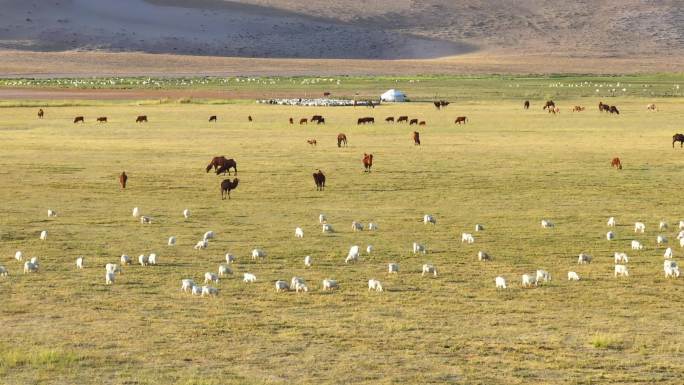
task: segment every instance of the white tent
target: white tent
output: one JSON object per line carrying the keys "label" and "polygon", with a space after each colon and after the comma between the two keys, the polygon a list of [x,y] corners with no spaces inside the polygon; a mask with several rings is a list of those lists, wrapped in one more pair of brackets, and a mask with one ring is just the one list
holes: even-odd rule
{"label": "white tent", "polygon": [[381,101],[388,102],[404,102],[406,99],[406,95],[402,92],[394,89],[390,89],[381,95]]}

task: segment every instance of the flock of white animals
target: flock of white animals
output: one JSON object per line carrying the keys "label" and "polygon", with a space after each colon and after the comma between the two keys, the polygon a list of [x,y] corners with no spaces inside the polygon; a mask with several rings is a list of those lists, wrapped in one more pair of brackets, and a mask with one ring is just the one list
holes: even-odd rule
{"label": "flock of white animals", "polygon": [[[187,278],[181,280],[181,291],[200,296],[216,296],[219,292],[218,288],[207,285],[219,282],[219,278],[233,273],[229,265],[235,262],[235,256],[227,252],[225,256],[226,264],[220,264],[217,273],[209,272],[204,273],[204,285],[200,286],[193,279]],[[309,287],[302,277],[292,277],[290,282],[279,280],[275,282],[275,292],[280,292],[293,290],[297,292],[309,292]],[[523,274],[521,280],[522,287],[526,288],[539,285],[551,281],[551,275],[548,271],[540,269],[534,274]],[[671,246],[665,249],[663,267],[666,278],[678,278],[680,274],[678,264],[672,259],[673,253]],[[623,252],[614,252],[614,277],[629,277],[629,272],[627,265],[630,256]],[[24,261],[24,253],[18,250],[15,254],[16,261],[24,262],[23,274],[36,273],[40,265],[37,256]],[[115,282],[116,274],[121,272],[121,267],[115,263],[106,263],[105,268],[105,284],[109,285]],[[345,263],[357,262],[362,254],[359,245],[350,246]],[[155,252],[148,255],[141,254],[138,258],[138,262],[141,266],[156,265],[158,261]],[[214,231],[207,231],[194,247],[198,250],[207,248],[210,240],[214,239],[215,235]],[[383,292],[383,286],[379,280],[373,278],[368,280],[368,291]],[[318,219],[324,233],[334,232],[324,213],[320,214]],[[335,280],[326,278],[322,282],[322,290],[334,290],[339,288],[339,283]],[[428,275],[437,276],[437,268],[431,264],[422,264],[422,276]],[[152,224],[152,218],[142,215],[137,206],[132,213],[135,218],[139,218],[142,224]],[[414,242],[412,250],[413,254],[426,254],[428,249],[425,245]],[[494,281],[497,289],[507,289],[507,279],[502,276],[497,276]],[[684,247],[684,221],[679,221],[679,232],[676,237],[679,241],[680,247]],[[578,264],[588,264],[592,262],[593,256],[581,252],[578,257]],[[267,256],[266,251],[256,248],[251,253],[252,259],[262,259]],[[461,242],[471,244],[475,242],[475,237],[470,233],[461,233]],[[427,214],[423,218],[423,224],[435,226],[437,222],[435,216]],[[246,283],[254,283],[257,279],[253,273],[245,272],[242,279]],[[635,222],[634,233],[645,233],[646,227],[644,222]],[[399,263],[388,263],[388,274],[395,274],[399,272]],[[484,251],[478,251],[478,261],[489,261],[493,258]],[[121,255],[120,265],[131,265],[134,261],[127,255]],[[554,223],[544,218],[541,222],[541,228],[550,229],[555,227]],[[658,235],[655,242],[659,246],[667,244],[668,240],[665,235]],[[80,256],[75,261],[76,269],[83,269],[85,265],[85,258]],[[580,277],[575,271],[568,271],[567,278],[571,281],[579,281]],[[642,250],[643,246],[638,240],[631,240],[631,250]],[[351,226],[353,231],[364,231],[364,224],[354,221]],[[610,216],[606,225],[613,229],[617,224],[615,218]],[[304,230],[298,226],[295,230],[295,237],[304,238]],[[615,231],[607,231],[606,240],[611,241],[616,239]],[[304,261],[305,267],[311,267],[313,263],[311,256],[305,256]],[[668,222],[660,221],[659,231],[668,230]],[[176,246],[176,236],[168,238],[168,246]],[[0,264],[0,276],[8,276],[8,270]],[[49,233],[45,230],[40,232],[40,239],[46,241]],[[369,223],[367,229],[373,231],[378,229],[377,223]],[[51,208],[48,212],[48,218],[54,218],[58,214]],[[484,231],[484,226],[476,223],[475,232]],[[185,219],[190,218],[190,210],[186,209],[182,213]],[[369,244],[366,248],[367,255],[373,253],[373,246]]]}

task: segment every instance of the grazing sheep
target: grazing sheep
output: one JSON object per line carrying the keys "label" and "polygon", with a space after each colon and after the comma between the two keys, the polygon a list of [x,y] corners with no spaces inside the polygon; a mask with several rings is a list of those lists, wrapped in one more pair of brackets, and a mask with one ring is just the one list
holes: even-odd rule
{"label": "grazing sheep", "polygon": [[536,285],[540,282],[542,282],[546,283],[550,281],[551,281],[551,277],[550,273],[544,270],[537,270],[536,273],[535,281],[535,285]]}
{"label": "grazing sheep", "polygon": [[374,249],[372,245],[368,245],[366,249],[367,254],[369,255],[373,252],[373,248]]}
{"label": "grazing sheep", "polygon": [[291,288],[295,288],[297,285],[298,284],[305,284],[305,280],[303,278],[299,277],[293,276],[291,280],[290,285]]}
{"label": "grazing sheep", "polygon": [[505,277],[497,276],[495,279],[496,288],[499,289],[507,289]]}
{"label": "grazing sheep", "polygon": [[375,279],[370,279],[368,282],[368,289],[369,291],[374,290],[377,292],[382,292],[383,290],[383,288],[381,282]]}
{"label": "grazing sheep", "polygon": [[204,282],[205,284],[211,282],[218,283],[219,281],[219,277],[215,274],[210,272],[206,272],[204,276]]}
{"label": "grazing sheep", "polygon": [[303,292],[307,292],[309,291],[308,286],[304,283],[297,282],[295,286],[294,285],[296,293]]}
{"label": "grazing sheep", "polygon": [[8,276],[8,271],[4,266],[0,265],[0,276],[4,276],[4,277]]}
{"label": "grazing sheep", "polygon": [[375,223],[370,222],[368,225],[368,230],[371,231],[377,231],[378,229],[378,225]]}
{"label": "grazing sheep", "polygon": [[476,224],[475,227],[475,231],[478,232],[480,231],[484,231],[484,226],[480,224]]}
{"label": "grazing sheep", "polygon": [[422,271],[421,275],[424,276],[427,274],[432,274],[436,277],[438,273],[437,274],[437,270],[433,265],[429,264],[424,264],[422,267]]}
{"label": "grazing sheep", "polygon": [[658,235],[656,239],[657,246],[658,245],[660,245],[668,242],[668,241],[666,237],[662,235]]}
{"label": "grazing sheep", "polygon": [[188,219],[190,216],[190,210],[186,208],[186,209],[183,210],[183,215],[185,219]]}
{"label": "grazing sheep", "polygon": [[201,297],[208,296],[217,296],[219,291],[217,288],[215,288],[208,286],[203,286],[202,288]]}
{"label": "grazing sheep", "polygon": [[227,264],[231,264],[234,263],[235,259],[234,255],[230,254],[231,253],[226,253],[225,258]]}
{"label": "grazing sheep", "polygon": [[31,257],[30,260],[30,262],[36,265],[38,265],[39,264],[38,259],[37,257]]}
{"label": "grazing sheep", "polygon": [[321,213],[320,215],[319,213],[319,223],[322,224],[327,222],[327,220],[326,215],[325,215]]}
{"label": "grazing sheep", "polygon": [[682,238],[678,241],[680,241],[680,247],[684,247],[684,238]]}
{"label": "grazing sheep", "polygon": [[579,281],[580,279],[579,275],[575,272],[574,271],[570,271],[567,276],[569,281]]}
{"label": "grazing sheep", "polygon": [[295,232],[295,237],[298,238],[303,238],[304,234],[303,233],[303,229],[299,227],[296,227]]}
{"label": "grazing sheep", "polygon": [[631,246],[632,250],[641,250],[643,249],[643,245],[638,241],[636,240],[632,240],[631,242]]}
{"label": "grazing sheep", "polygon": [[333,229],[331,225],[329,224],[323,224],[322,227],[322,232],[325,233],[332,233],[333,231]]}
{"label": "grazing sheep", "polygon": [[348,255],[345,260],[345,263],[353,262],[357,262],[360,255],[359,246],[355,245],[350,248]]}
{"label": "grazing sheep", "polygon": [[105,274],[105,281],[106,285],[109,285],[114,283],[115,277],[115,273],[107,271]]}
{"label": "grazing sheep", "polygon": [[615,265],[614,272],[614,276],[617,277],[619,276],[624,277],[628,277],[629,275],[628,271],[627,266],[623,265]]}
{"label": "grazing sheep", "polygon": [[323,290],[327,291],[330,290],[334,290],[339,288],[338,282],[335,280],[328,279],[324,279],[322,282],[322,286]]}
{"label": "grazing sheep", "polygon": [[53,209],[48,209],[47,212],[47,214],[49,218],[52,217],[56,217],[57,215],[56,211],[52,210]]}
{"label": "grazing sheep", "polygon": [[680,274],[679,268],[676,262],[671,260],[666,260],[668,261],[664,261],[664,267],[665,277],[668,278],[677,278],[681,275]]}
{"label": "grazing sheep", "polygon": [[248,273],[244,273],[243,276],[243,281],[247,283],[252,283],[256,282],[256,277],[254,274]]}
{"label": "grazing sheep", "polygon": [[48,232],[46,230],[42,230],[44,231],[41,231],[40,236],[40,240],[46,240],[48,235]]}
{"label": "grazing sheep", "polygon": [[276,292],[289,291],[290,289],[290,287],[287,282],[282,280],[279,280],[275,282],[275,284]]}
{"label": "grazing sheep", "polygon": [[197,243],[194,247],[195,251],[196,250],[206,249],[208,246],[208,241],[206,240],[201,240],[197,242]]}
{"label": "grazing sheep", "polygon": [[684,238],[684,230],[683,230],[679,232],[676,238],[676,239],[680,240]]}
{"label": "grazing sheep", "polygon": [[168,246],[175,246],[176,244],[176,237],[174,236],[172,236],[168,238]]}
{"label": "grazing sheep", "polygon": [[684,229],[684,220],[680,220],[679,223],[678,227],[680,230]]}
{"label": "grazing sheep", "polygon": [[672,258],[673,256],[673,251],[671,247],[668,247],[665,252],[664,254],[664,258]]}
{"label": "grazing sheep", "polygon": [[352,229],[354,232],[358,231],[362,231],[364,226],[362,225],[364,224],[354,221],[352,223]]}
{"label": "grazing sheep", "polygon": [[233,273],[229,266],[222,264],[220,264],[218,270],[218,275],[220,276],[224,276],[228,274],[232,274]]}
{"label": "grazing sheep", "polygon": [[139,264],[142,266],[147,266],[149,262],[148,258],[146,255],[142,254],[138,257]]}
{"label": "grazing sheep", "polygon": [[155,253],[151,253],[148,257],[148,264],[151,265],[156,265],[157,263],[157,256]]}
{"label": "grazing sheep", "polygon": [[107,272],[116,273],[121,273],[121,271],[120,267],[116,264],[111,263],[107,263],[105,267],[105,269]]}
{"label": "grazing sheep", "polygon": [[140,214],[140,209],[138,207],[134,207],[132,211],[132,216],[136,218],[140,217],[141,213]]}
{"label": "grazing sheep", "polygon": [[434,216],[427,214],[425,216],[424,214],[423,220],[424,224],[428,224],[429,223],[433,225],[436,225],[436,220]]}
{"label": "grazing sheep", "polygon": [[304,263],[306,267],[311,267],[312,265],[312,258],[310,256],[306,256],[304,259]]}
{"label": "grazing sheep", "polygon": [[591,263],[592,259],[592,256],[584,253],[580,253],[578,259],[578,264],[587,264]]}
{"label": "grazing sheep", "polygon": [[555,226],[551,221],[547,220],[541,220],[541,227],[544,228],[553,228]]}
{"label": "grazing sheep", "polygon": [[77,269],[83,269],[84,267],[84,258],[83,256],[79,256],[76,260],[76,265]]}
{"label": "grazing sheep", "polygon": [[415,254],[419,253],[426,254],[426,246],[415,242],[413,244],[413,253]]}
{"label": "grazing sheep", "polygon": [[537,284],[536,282],[537,281],[533,279],[531,275],[525,274],[523,274],[522,277],[522,287],[523,287],[527,288]]}
{"label": "grazing sheep", "polygon": [[609,227],[615,227],[616,225],[616,221],[614,217],[610,217],[608,220],[607,225]]}
{"label": "grazing sheep", "polygon": [[644,233],[645,231],[646,226],[645,225],[643,222],[635,222],[634,232],[636,233],[639,232]]}
{"label": "grazing sheep", "polygon": [[23,259],[23,252],[21,251],[17,251],[15,254],[15,258],[16,260],[21,262]]}
{"label": "grazing sheep", "polygon": [[24,264],[24,274],[28,273],[37,272],[38,270],[38,264],[36,264],[30,261],[26,261]]}
{"label": "grazing sheep", "polygon": [[629,261],[628,255],[626,253],[622,252],[615,252],[614,255],[614,262],[615,264],[622,263],[628,263]]}
{"label": "grazing sheep", "polygon": [[198,296],[202,294],[202,287],[200,286],[194,285],[196,286],[192,286],[192,295],[196,295]]}
{"label": "grazing sheep", "polygon": [[608,231],[606,235],[606,239],[610,241],[610,240],[614,240],[615,238],[615,233],[611,231]]}
{"label": "grazing sheep", "polygon": [[184,292],[192,291],[192,289],[195,285],[194,281],[191,279],[182,279],[182,283],[181,290]]}
{"label": "grazing sheep", "polygon": [[206,241],[210,240],[215,238],[215,233],[212,231],[207,231],[203,236],[203,240]]}
{"label": "grazing sheep", "polygon": [[483,251],[478,251],[478,260],[481,261],[491,261],[491,256],[487,253]]}
{"label": "grazing sheep", "polygon": [[659,224],[659,230],[663,230],[668,228],[668,223],[664,221],[660,221]]}
{"label": "grazing sheep", "polygon": [[132,262],[131,258],[127,255],[126,256],[125,254],[120,257],[120,263],[123,265],[131,265],[132,263]]}
{"label": "grazing sheep", "polygon": [[260,249],[253,249],[252,252],[252,259],[263,258],[267,257],[266,256],[266,252]]}
{"label": "grazing sheep", "polygon": [[388,266],[388,273],[393,274],[395,274],[399,272],[399,264],[397,263],[389,263]]}
{"label": "grazing sheep", "polygon": [[140,219],[141,224],[151,224],[152,222],[152,218],[148,216],[141,216]]}
{"label": "grazing sheep", "polygon": [[461,243],[466,242],[469,244],[475,243],[474,242],[474,238],[472,234],[468,233],[462,233]]}

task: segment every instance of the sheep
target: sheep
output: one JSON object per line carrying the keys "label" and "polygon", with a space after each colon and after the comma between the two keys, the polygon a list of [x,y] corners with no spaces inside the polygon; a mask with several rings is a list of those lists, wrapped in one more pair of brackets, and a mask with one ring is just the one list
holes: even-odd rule
{"label": "sheep", "polygon": [[290,289],[290,287],[287,282],[282,280],[279,280],[275,282],[275,284],[276,292],[289,291]]}
{"label": "sheep", "polygon": [[49,218],[52,217],[56,217],[57,215],[56,211],[52,210],[53,209],[48,209],[47,211],[47,215]]}
{"label": "sheep", "polygon": [[205,295],[210,296],[217,296],[219,291],[217,288],[215,288],[208,286],[202,286],[201,297],[204,297]]}
{"label": "sheep", "polygon": [[256,282],[256,277],[254,274],[248,273],[244,273],[243,276],[243,281],[247,283],[252,283]]}
{"label": "sheep", "polygon": [[24,264],[24,274],[29,273],[36,272],[38,269],[38,265],[33,263],[29,261],[26,261]]}
{"label": "sheep", "polygon": [[426,254],[426,246],[415,242],[413,244],[413,254],[422,253],[422,254]]}
{"label": "sheep", "polygon": [[148,216],[141,216],[140,219],[141,224],[152,224],[152,218]]}
{"label": "sheep", "polygon": [[298,227],[296,227],[295,232],[295,237],[298,238],[302,238],[304,237],[303,230],[302,228]]}
{"label": "sheep", "polygon": [[193,286],[192,287],[192,295],[198,295],[198,296],[202,294],[202,287],[197,285]]}
{"label": "sheep", "polygon": [[610,241],[611,240],[615,239],[615,233],[612,231],[610,231],[606,233],[606,239]]}
{"label": "sheep", "polygon": [[266,252],[260,249],[253,249],[252,252],[252,259],[263,258],[267,257],[266,256]]}
{"label": "sheep", "polygon": [[47,230],[43,230],[42,232],[41,230],[40,236],[40,240],[44,240],[43,241],[47,239],[48,234]]}
{"label": "sheep", "polygon": [[366,253],[369,255],[373,252],[373,248],[374,249],[372,245],[367,245],[366,249]]}
{"label": "sheep", "polygon": [[631,242],[631,246],[632,250],[641,250],[643,249],[643,245],[638,241],[636,240],[632,240]]}
{"label": "sheep", "polygon": [[235,262],[235,256],[229,253],[226,253],[225,255],[225,259],[227,264],[231,264]]}
{"label": "sheep", "polygon": [[322,224],[326,223],[327,222],[327,218],[325,214],[321,213],[320,215],[319,213],[319,223]]}
{"label": "sheep", "polygon": [[614,255],[614,262],[615,264],[620,263],[628,263],[629,259],[627,254],[623,252],[615,252]]}
{"label": "sheep", "polygon": [[658,235],[656,239],[657,246],[658,245],[660,245],[668,242],[668,241],[666,237],[662,235]]}
{"label": "sheep", "polygon": [[368,225],[368,230],[371,231],[377,231],[378,229],[378,225],[375,223],[370,222]]}
{"label": "sheep", "polygon": [[664,257],[665,258],[672,258],[673,256],[673,252],[671,247],[669,247],[665,250]]}
{"label": "sheep", "polygon": [[329,224],[323,224],[322,227],[322,232],[325,233],[332,233],[333,231],[333,229],[331,225]]}
{"label": "sheep", "polygon": [[76,260],[76,265],[77,269],[83,269],[84,267],[84,258],[83,256],[79,256]]}
{"label": "sheep", "polygon": [[544,228],[553,228],[555,225],[549,220],[541,220],[541,227]]}
{"label": "sheep", "polygon": [[466,242],[469,244],[475,243],[474,242],[474,237],[469,233],[462,233],[461,243]]}
{"label": "sheep", "polygon": [[358,261],[359,255],[360,254],[359,250],[359,246],[355,245],[350,248],[348,255],[345,260],[345,263],[354,262]]}
{"label": "sheep", "polygon": [[535,280],[533,280],[532,276],[527,274],[523,274],[522,277],[522,287],[526,287],[524,288],[530,287],[534,284],[535,285],[537,284]]}
{"label": "sheep", "polygon": [[307,267],[311,267],[312,265],[312,258],[309,256],[305,256],[304,261],[305,266]]}
{"label": "sheep", "polygon": [[668,228],[668,223],[664,221],[660,221],[659,224],[659,230],[663,230]]}
{"label": "sheep", "polygon": [[207,231],[203,236],[203,240],[206,241],[210,240],[215,238],[215,233],[212,231]]}
{"label": "sheep", "polygon": [[428,224],[436,225],[436,218],[433,216],[429,214],[425,214],[423,218],[423,223],[426,224],[430,223]]}
{"label": "sheep", "polygon": [[593,259],[592,256],[584,253],[580,253],[578,257],[578,264],[587,264],[591,263],[592,259]]}
{"label": "sheep", "polygon": [[155,253],[151,253],[148,257],[148,264],[151,265],[156,265],[157,263],[157,256]]}
{"label": "sheep", "polygon": [[355,221],[353,221],[351,227],[352,225],[352,229],[354,232],[359,231],[363,231],[363,224]]}
{"label": "sheep", "polygon": [[684,229],[684,220],[680,220],[679,223],[678,227],[681,231],[682,230]]}
{"label": "sheep", "polygon": [[551,277],[550,273],[544,270],[537,270],[536,273],[535,281],[535,285],[536,285],[540,282],[542,282],[546,283],[550,281],[551,281]]}
{"label": "sheep", "polygon": [[570,281],[579,281],[580,279],[579,275],[576,272],[572,271],[571,271],[567,274],[569,282]]}
{"label": "sheep", "polygon": [[127,255],[123,254],[125,255],[121,255],[120,259],[120,263],[123,265],[131,265],[132,263],[132,262],[131,258]]}
{"label": "sheep", "polygon": [[497,276],[495,279],[496,288],[499,289],[507,289],[505,277]]}
{"label": "sheep", "polygon": [[484,226],[481,224],[476,224],[475,227],[475,232],[484,231]]}
{"label": "sheep", "polygon": [[116,264],[111,263],[107,263],[105,267],[105,269],[107,272],[116,273],[121,273],[121,271],[120,267]]}
{"label": "sheep", "polygon": [[4,276],[5,277],[9,275],[8,271],[4,266],[0,265],[0,276]]}
{"label": "sheep", "polygon": [[436,277],[438,274],[437,270],[433,265],[429,264],[424,264],[422,267],[422,271],[421,276],[425,276],[427,274],[432,274]]}
{"label": "sheep", "polygon": [[134,207],[132,211],[132,216],[136,218],[140,217],[140,209],[138,207]]}
{"label": "sheep", "polygon": [[105,281],[106,285],[109,285],[114,283],[115,277],[115,273],[108,271],[105,274]]}
{"label": "sheep", "polygon": [[172,236],[168,238],[167,246],[175,246],[177,241],[175,236]]}
{"label": "sheep", "polygon": [[38,258],[36,257],[31,257],[30,260],[30,262],[37,266],[39,265]]}
{"label": "sheep", "polygon": [[639,232],[644,233],[645,231],[646,226],[645,225],[643,222],[635,222],[634,232],[636,233]]}
{"label": "sheep", "polygon": [[478,260],[481,261],[491,261],[491,256],[487,253],[483,251],[478,251]]}
{"label": "sheep", "polygon": [[680,274],[679,268],[676,262],[671,260],[666,260],[668,261],[664,261],[664,267],[665,277],[668,278],[677,278],[681,275]]}
{"label": "sheep", "polygon": [[381,282],[375,279],[370,279],[368,282],[368,291],[374,290],[377,292],[382,292],[383,290],[383,288]]}
{"label": "sheep", "polygon": [[208,246],[208,241],[206,240],[199,240],[194,247],[195,251],[196,250],[206,249]]}
{"label": "sheep", "polygon": [[324,279],[322,282],[322,289],[326,291],[331,290],[331,291],[339,288],[338,282],[335,280],[328,279]]}
{"label": "sheep", "polygon": [[214,282],[217,283],[219,282],[219,277],[215,274],[210,272],[206,272],[204,276],[204,283]]}
{"label": "sheep", "polygon": [[14,256],[17,261],[21,262],[23,259],[23,252],[21,251],[16,251],[15,256]]}
{"label": "sheep", "polygon": [[296,288],[297,284],[305,284],[305,280],[303,278],[299,277],[293,276],[290,283],[290,287],[292,288]]}
{"label": "sheep", "polygon": [[616,225],[616,221],[614,217],[610,217],[607,222],[607,226],[610,227],[615,227]]}
{"label": "sheep", "polygon": [[232,271],[229,266],[228,266],[224,264],[220,264],[218,268],[218,275],[220,276],[224,276],[228,274],[232,274]]}
{"label": "sheep", "polygon": [[629,275],[628,271],[627,266],[617,264],[619,265],[615,265],[614,270],[614,276],[617,277],[619,276],[624,277],[628,277]]}
{"label": "sheep", "polygon": [[684,238],[684,230],[683,230],[679,232],[676,238],[676,239],[680,240]]}
{"label": "sheep", "polygon": [[187,219],[190,217],[190,210],[186,208],[186,209],[183,210],[183,216],[186,220]]}
{"label": "sheep", "polygon": [[195,285],[194,281],[191,279],[182,279],[182,283],[181,290],[184,292],[192,291],[192,289]]}
{"label": "sheep", "polygon": [[389,263],[388,266],[388,273],[391,274],[397,274],[399,271],[399,264],[397,263]]}
{"label": "sheep", "polygon": [[308,286],[304,283],[297,282],[295,286],[295,290],[297,293],[302,292],[308,292]]}
{"label": "sheep", "polygon": [[149,262],[148,258],[146,255],[142,254],[138,257],[139,264],[142,266],[147,266]]}

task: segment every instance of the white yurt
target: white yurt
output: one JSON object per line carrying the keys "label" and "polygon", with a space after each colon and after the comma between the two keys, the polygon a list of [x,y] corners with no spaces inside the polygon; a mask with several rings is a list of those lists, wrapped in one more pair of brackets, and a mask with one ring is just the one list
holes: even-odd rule
{"label": "white yurt", "polygon": [[386,102],[404,102],[406,99],[406,95],[402,92],[394,89],[390,89],[381,95],[381,101]]}

